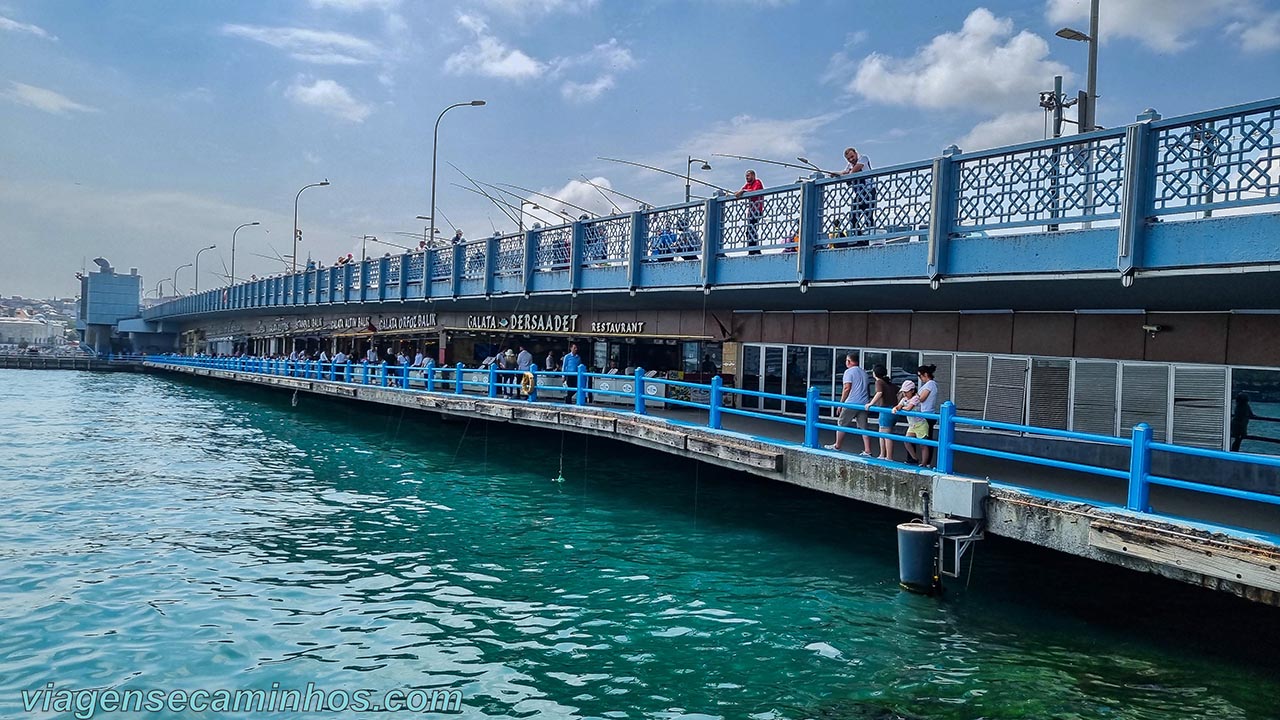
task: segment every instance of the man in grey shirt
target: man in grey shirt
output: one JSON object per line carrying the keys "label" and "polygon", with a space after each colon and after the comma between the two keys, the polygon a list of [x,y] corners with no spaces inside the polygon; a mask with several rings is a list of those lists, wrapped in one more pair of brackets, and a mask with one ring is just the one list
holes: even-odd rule
{"label": "man in grey shirt", "polygon": [[[864,408],[869,399],[866,373],[858,366],[855,355],[849,353],[846,357],[846,369],[843,375],[843,385],[840,403],[848,404],[840,409],[837,425],[841,427],[850,427],[856,421],[857,427],[864,431],[868,429],[868,411]],[[823,446],[830,450],[840,450],[845,433],[837,430],[834,444]],[[871,436],[862,435],[864,450],[860,455],[869,457],[871,453]]]}

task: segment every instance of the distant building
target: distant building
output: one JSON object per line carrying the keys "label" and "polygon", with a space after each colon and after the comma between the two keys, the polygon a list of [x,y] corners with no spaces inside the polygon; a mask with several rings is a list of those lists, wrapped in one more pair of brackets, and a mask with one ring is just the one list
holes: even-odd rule
{"label": "distant building", "polygon": [[142,279],[134,267],[128,275],[119,275],[105,258],[95,258],[100,270],[84,275],[81,279],[81,300],[77,315],[76,328],[80,333],[82,343],[99,353],[106,353],[122,349],[120,339],[116,334],[116,326],[122,320],[139,317]]}
{"label": "distant building", "polygon": [[29,345],[38,346],[50,346],[60,344],[63,339],[65,328],[62,324],[39,319],[20,317],[0,317],[0,345],[18,345],[24,342]]}

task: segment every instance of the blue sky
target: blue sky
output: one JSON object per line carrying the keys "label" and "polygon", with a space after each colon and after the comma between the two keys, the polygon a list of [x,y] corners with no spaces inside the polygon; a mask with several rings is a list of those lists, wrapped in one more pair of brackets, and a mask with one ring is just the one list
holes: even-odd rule
{"label": "blue sky", "polygon": [[[607,155],[682,171],[688,153],[711,160],[714,170],[696,176],[724,186],[739,187],[746,163],[707,155],[729,153],[788,160],[803,154],[825,166],[841,166],[841,150],[852,143],[880,167],[934,156],[952,142],[968,149],[1042,138],[1044,123],[1037,96],[1061,72],[1070,91],[1084,86],[1086,45],[1053,36],[1065,24],[1088,31],[1085,0],[970,2],[787,0],[474,0],[279,0],[272,2],[177,3],[157,0],[0,0],[0,245],[9,259],[0,269],[0,295],[51,296],[75,293],[74,271],[99,254],[121,268],[140,267],[149,290],[206,245],[219,245],[201,258],[201,288],[220,285],[234,227],[255,220],[264,225],[240,231],[236,275],[279,271],[281,262],[259,256],[290,252],[294,195],[301,186],[327,177],[333,185],[305,191],[300,212],[305,238],[299,252],[327,261],[359,247],[365,233],[408,245],[429,209],[432,124],[445,105],[480,97],[488,105],[453,109],[441,124],[436,205],[471,238],[514,227],[488,201],[451,185],[463,181],[448,161],[482,181],[515,183],[603,211],[608,205],[580,174],[660,206],[683,198],[683,181],[595,159]],[[1273,0],[1102,0],[1098,123],[1123,125],[1148,106],[1169,116],[1272,96],[1280,65],[1280,3]],[[795,171],[758,165],[766,186],[794,181]],[[178,283],[189,291],[194,277],[187,268]]]}

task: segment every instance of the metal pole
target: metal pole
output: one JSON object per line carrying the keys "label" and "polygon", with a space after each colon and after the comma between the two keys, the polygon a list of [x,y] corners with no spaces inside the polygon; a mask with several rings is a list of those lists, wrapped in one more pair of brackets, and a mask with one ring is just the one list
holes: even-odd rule
{"label": "metal pole", "polygon": [[233,240],[231,248],[231,257],[230,280],[233,285],[237,280],[235,273],[235,259],[236,237],[237,234],[243,227],[260,225],[260,222],[254,222],[242,224],[233,231]]}
{"label": "metal pole", "polygon": [[302,187],[295,196],[294,219],[293,252],[291,258],[291,273],[296,273],[297,250],[297,246],[299,238],[298,221],[298,206],[301,193],[311,187],[327,186],[331,183],[326,179],[321,182],[309,184]]}
{"label": "metal pole", "polygon": [[196,253],[194,266],[195,280],[194,293],[199,293],[199,259],[201,254],[205,251],[216,248],[216,244],[201,249]]}
{"label": "metal pole", "polygon": [[1083,133],[1094,130],[1096,125],[1097,90],[1096,86],[1098,37],[1099,29],[1099,6],[1100,0],[1092,0],[1090,14],[1090,25],[1088,47],[1087,91],[1089,99],[1087,126],[1082,128]]}
{"label": "metal pole", "polygon": [[690,201],[691,194],[690,189],[692,155],[687,156],[685,193],[685,204]]}
{"label": "metal pole", "polygon": [[173,285],[175,296],[180,294],[178,288],[176,281],[177,276],[179,271],[184,268],[188,267],[192,267],[192,263],[186,263],[176,268],[173,275],[171,279],[171,284]]}
{"label": "metal pole", "polygon": [[430,237],[434,241],[436,209],[436,179],[438,136],[439,126],[444,114],[453,108],[467,105],[474,106],[482,106],[486,102],[482,100],[474,100],[466,103],[456,103],[445,108],[439,115],[435,124],[433,138],[431,181],[431,204]]}

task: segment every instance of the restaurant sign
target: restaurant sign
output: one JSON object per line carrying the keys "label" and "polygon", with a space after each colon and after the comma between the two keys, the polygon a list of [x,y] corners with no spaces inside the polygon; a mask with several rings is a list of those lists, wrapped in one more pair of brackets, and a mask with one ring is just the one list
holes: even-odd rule
{"label": "restaurant sign", "polygon": [[577,332],[578,314],[547,314],[480,315],[470,315],[467,319],[467,329],[504,330],[522,332]]}

